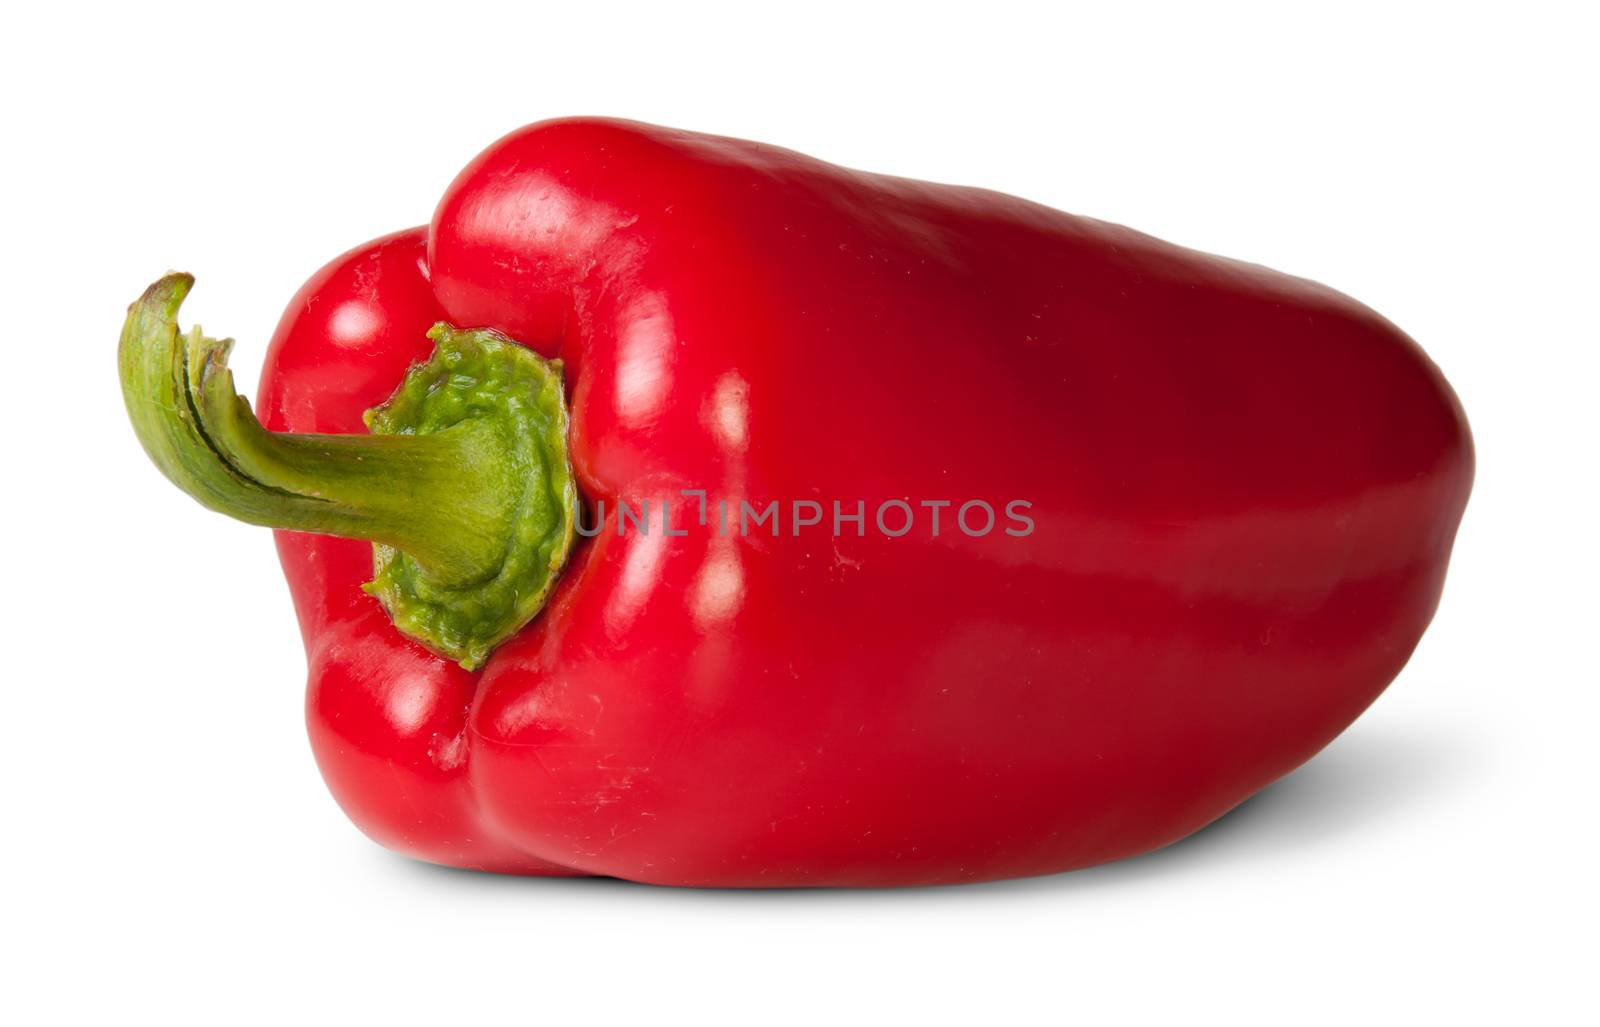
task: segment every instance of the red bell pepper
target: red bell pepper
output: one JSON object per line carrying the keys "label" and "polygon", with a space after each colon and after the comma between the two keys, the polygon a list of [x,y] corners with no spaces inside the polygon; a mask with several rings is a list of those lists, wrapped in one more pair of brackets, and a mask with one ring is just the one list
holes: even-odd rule
{"label": "red bell pepper", "polygon": [[201,501],[277,532],[309,659],[308,729],[323,776],[349,816],[379,843],[427,861],[513,873],[605,875],[683,885],[900,885],[1043,874],[1139,854],[1194,832],[1318,752],[1372,702],[1405,663],[1434,612],[1473,474],[1463,410],[1436,368],[1410,339],[1373,311],[1326,287],[996,193],[850,171],[770,146],[616,121],[574,118],[528,126],[493,144],[450,185],[430,224],[356,248],[317,273],[293,300],[271,344],[258,397],[263,432],[225,372],[226,345],[175,328],[188,276],[168,276],[131,309],[121,351],[128,409],[156,463]]}

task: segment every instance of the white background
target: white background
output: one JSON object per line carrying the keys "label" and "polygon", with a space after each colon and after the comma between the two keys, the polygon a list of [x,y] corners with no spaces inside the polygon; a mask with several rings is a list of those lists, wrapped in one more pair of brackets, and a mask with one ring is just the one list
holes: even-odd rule
{"label": "white background", "polygon": [[[1596,561],[1594,495],[1600,233],[1594,32],[1574,5],[1252,7],[1034,4],[729,6],[718,10],[450,2],[426,5],[19,5],[3,16],[5,389],[4,732],[0,1019],[10,1023],[126,1022],[142,1010],[170,1022],[481,1023],[919,1021],[1338,1023],[1595,1022]],[[112,367],[123,307],[169,266],[199,274],[185,317],[240,340],[235,365],[250,383],[281,307],[310,271],[352,244],[424,220],[458,167],[521,122],[597,112],[770,141],[855,167],[995,188],[1325,281],[1372,304],[1420,339],[1457,387],[1477,433],[1480,472],[1436,623],[1392,691],[1321,757],[1201,835],[1143,859],[1055,878],[937,890],[859,893],[720,893],[655,889],[613,882],[498,879],[419,866],[379,850],[349,826],[321,785],[304,739],[300,643],[268,535],[201,511],[151,469],[126,425]]]}

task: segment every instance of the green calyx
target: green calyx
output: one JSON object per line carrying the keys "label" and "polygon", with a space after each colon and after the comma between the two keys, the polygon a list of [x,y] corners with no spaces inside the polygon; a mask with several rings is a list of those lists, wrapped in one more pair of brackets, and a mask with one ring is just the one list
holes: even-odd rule
{"label": "green calyx", "polygon": [[542,608],[574,541],[577,497],[566,446],[568,428],[560,361],[548,361],[492,330],[459,330],[441,322],[427,333],[437,344],[428,362],[412,367],[390,399],[364,416],[375,436],[422,436],[454,430],[488,436],[481,445],[483,465],[491,474],[490,490],[510,500],[502,558],[491,575],[458,585],[432,576],[418,558],[394,546],[375,543],[375,579],[364,588],[381,600],[400,629],[457,659],[470,670],[481,664],[494,645],[526,624]]}
{"label": "green calyx", "polygon": [[129,417],[147,453],[168,478],[205,506],[253,524],[370,540],[374,545],[374,579],[365,588],[382,603],[400,630],[472,670],[482,665],[492,649],[526,625],[543,607],[572,548],[578,498],[567,451],[567,416],[559,361],[548,361],[496,332],[437,325],[427,334],[437,344],[428,361],[412,367],[389,401],[367,412],[368,436],[268,433],[235,390],[226,362],[232,342],[179,331],[175,316],[194,279],[175,273],[157,282],[130,308],[119,348],[119,370]]}

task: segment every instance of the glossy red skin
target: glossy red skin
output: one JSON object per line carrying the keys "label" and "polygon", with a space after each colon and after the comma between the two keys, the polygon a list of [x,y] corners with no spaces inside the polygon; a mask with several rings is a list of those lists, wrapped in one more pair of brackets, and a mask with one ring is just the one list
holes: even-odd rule
{"label": "glossy red skin", "polygon": [[574,465],[586,498],[639,501],[697,487],[733,500],[882,500],[1031,501],[1032,535],[966,538],[949,522],[899,538],[826,530],[721,539],[678,509],[685,538],[606,532],[581,547],[547,610],[472,675],[399,635],[360,585],[372,571],[366,543],[280,532],[278,542],[308,647],[311,742],[332,791],[353,820],[382,844],[428,861],[525,874],[603,874],[656,883],[717,886],[902,885],[1036,875],[1150,851],[1200,828],[1316,753],[1368,706],[1402,667],[1434,612],[1473,471],[1470,435],[1455,396],[1416,344],[1371,310],[1322,286],[999,194],[852,172],[773,147],[622,122],[583,119],[541,123],[500,140],[457,177],[427,229],[395,234],[341,257],[306,284],[284,317],[265,368],[259,406],[271,429],[351,433],[430,346],[422,334],[435,319],[497,328],[567,365]]}

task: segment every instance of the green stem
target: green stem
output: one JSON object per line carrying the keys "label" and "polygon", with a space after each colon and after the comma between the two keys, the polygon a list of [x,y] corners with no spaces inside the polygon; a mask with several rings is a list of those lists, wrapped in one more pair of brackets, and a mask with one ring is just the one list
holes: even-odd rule
{"label": "green stem", "polygon": [[235,389],[226,361],[233,342],[179,331],[175,316],[194,278],[172,273],[154,284],[130,308],[119,347],[119,369],[129,417],[147,453],[169,479],[205,506],[252,524],[374,541],[376,576],[369,589],[385,603],[401,629],[469,666],[480,664],[488,651],[538,612],[570,548],[577,504],[566,449],[566,417],[559,366],[490,331],[459,331],[441,323],[428,334],[438,343],[430,361],[413,367],[390,401],[368,413],[369,435],[275,434],[264,429]]}

